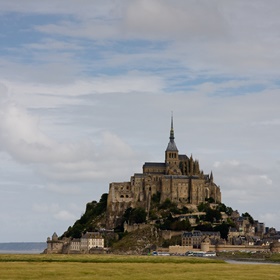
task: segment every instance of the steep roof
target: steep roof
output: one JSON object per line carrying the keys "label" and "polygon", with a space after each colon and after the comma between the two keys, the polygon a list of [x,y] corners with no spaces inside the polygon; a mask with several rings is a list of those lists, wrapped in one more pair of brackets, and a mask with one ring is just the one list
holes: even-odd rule
{"label": "steep roof", "polygon": [[167,147],[166,151],[174,151],[178,152],[178,150],[174,140],[175,139],[174,135],[173,122],[173,116],[172,114],[171,121],[171,125],[170,136],[169,138],[170,140]]}
{"label": "steep roof", "polygon": [[145,162],[144,166],[149,167],[166,167],[166,163],[156,162]]}

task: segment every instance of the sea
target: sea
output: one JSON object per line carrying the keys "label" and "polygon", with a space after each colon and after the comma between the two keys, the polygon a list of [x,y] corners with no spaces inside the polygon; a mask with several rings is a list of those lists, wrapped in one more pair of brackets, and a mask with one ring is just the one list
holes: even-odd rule
{"label": "sea", "polygon": [[47,243],[45,242],[11,242],[7,243],[0,243],[0,254],[41,254],[46,249],[47,245]]}

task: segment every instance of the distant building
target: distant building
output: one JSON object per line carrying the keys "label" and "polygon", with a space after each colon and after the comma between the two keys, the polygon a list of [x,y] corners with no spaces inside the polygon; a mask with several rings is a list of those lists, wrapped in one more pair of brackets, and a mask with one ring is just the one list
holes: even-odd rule
{"label": "distant building", "polygon": [[62,253],[64,245],[64,241],[58,239],[58,236],[55,231],[54,234],[53,233],[52,238],[48,237],[47,240],[47,253],[55,254],[58,253]]}
{"label": "distant building", "polygon": [[87,232],[82,236],[80,241],[81,245],[81,251],[84,252],[88,252],[93,248],[104,248],[104,239],[99,232]]}
{"label": "distant building", "polygon": [[71,253],[72,251],[76,252],[80,252],[81,250],[81,240],[79,239],[72,239],[70,242],[70,249]]}
{"label": "distant building", "polygon": [[[193,230],[194,231],[184,232],[182,234],[182,246],[191,246],[194,248],[201,248],[201,244],[204,240],[204,242],[208,242],[209,244],[214,245],[218,243],[221,238],[220,233],[221,232],[216,232]],[[207,240],[206,238],[207,236]]]}
{"label": "distant building", "polygon": [[63,238],[61,241],[58,237],[56,233],[53,234],[52,239],[50,238],[47,239],[47,248],[46,253],[50,254],[69,253],[94,253],[94,249],[100,249],[99,254],[104,248],[104,239],[101,234],[102,233],[96,232],[87,232],[80,238],[82,239],[77,239]]}

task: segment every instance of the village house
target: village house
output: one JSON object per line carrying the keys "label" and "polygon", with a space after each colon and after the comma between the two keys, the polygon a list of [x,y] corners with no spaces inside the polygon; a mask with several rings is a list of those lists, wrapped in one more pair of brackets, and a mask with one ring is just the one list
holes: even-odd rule
{"label": "village house", "polygon": [[73,253],[90,253],[94,252],[94,249],[104,250],[104,239],[101,234],[100,232],[87,232],[79,239],[73,239],[67,238],[59,239],[56,233],[53,234],[52,238],[48,237],[47,242],[47,248],[46,253],[55,254],[66,253],[64,254]]}
{"label": "village house", "polygon": [[192,230],[194,231],[187,232],[183,232],[182,235],[182,246],[191,246],[194,248],[200,248],[201,246],[201,244],[205,238],[206,236],[211,245],[213,245],[217,244],[221,238],[220,233],[221,232],[214,232],[216,231],[210,232],[211,231],[206,231]]}

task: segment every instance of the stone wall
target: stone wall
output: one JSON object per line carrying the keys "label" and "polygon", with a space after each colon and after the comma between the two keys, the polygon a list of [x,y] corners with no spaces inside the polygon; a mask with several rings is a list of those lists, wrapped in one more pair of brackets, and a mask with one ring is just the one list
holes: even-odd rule
{"label": "stone wall", "polygon": [[271,252],[276,253],[280,253],[280,242],[276,241],[270,244],[270,248]]}
{"label": "stone wall", "polygon": [[162,230],[164,231],[161,231],[161,237],[166,240],[170,240],[173,236],[178,236],[182,234],[182,232],[180,231]]}
{"label": "stone wall", "polygon": [[131,232],[136,231],[134,230],[139,230],[149,227],[150,225],[145,223],[139,224],[128,225],[127,223],[124,223],[124,231]]}
{"label": "stone wall", "polygon": [[63,249],[64,243],[63,241],[47,241],[47,254],[57,254],[62,253]]}
{"label": "stone wall", "polygon": [[192,246],[182,246],[177,245],[173,246],[169,246],[169,253],[172,254],[184,254],[188,251],[192,251],[193,250]]}
{"label": "stone wall", "polygon": [[210,245],[210,250],[213,251],[219,252],[228,251],[246,251],[253,252],[257,251],[266,252],[270,252],[270,250],[269,246],[255,246],[237,245]]}

